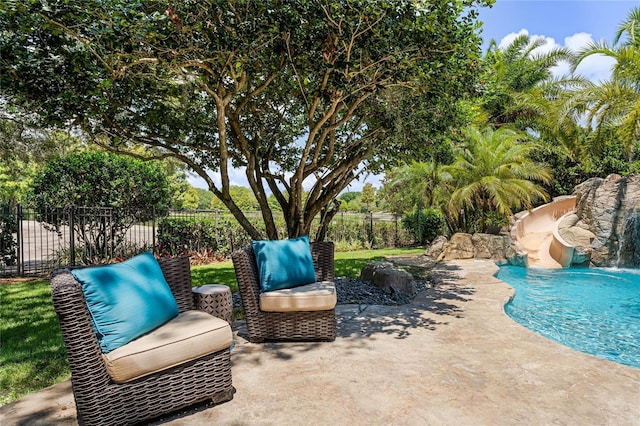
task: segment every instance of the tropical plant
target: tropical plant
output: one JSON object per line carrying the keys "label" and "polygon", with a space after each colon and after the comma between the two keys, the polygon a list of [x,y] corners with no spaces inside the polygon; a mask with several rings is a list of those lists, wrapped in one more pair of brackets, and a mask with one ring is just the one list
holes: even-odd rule
{"label": "tropical plant", "polygon": [[591,141],[601,148],[610,134],[606,129],[615,129],[615,135],[622,146],[629,162],[633,161],[639,148],[640,140],[640,38],[639,34],[640,20],[640,8],[634,8],[618,29],[612,46],[605,41],[591,43],[574,54],[572,62],[573,72],[586,59],[594,55],[604,55],[615,60],[610,81],[594,82],[582,78],[581,85],[570,93],[564,108],[564,115],[568,117],[582,116],[586,112],[587,131],[592,133]]}
{"label": "tropical plant", "polygon": [[561,62],[570,58],[570,51],[564,48],[542,49],[547,42],[544,38],[538,37],[532,38],[527,34],[521,34],[505,47],[500,47],[495,40],[491,40],[483,62],[485,70],[482,80],[484,91],[480,99],[482,113],[479,122],[485,121],[496,127],[507,125],[515,126],[521,130],[532,129],[538,131],[549,127],[545,118],[558,94],[566,82],[552,77],[552,68]]}
{"label": "tropical plant", "polygon": [[[552,176],[546,167],[531,160],[531,155],[536,148],[535,144],[528,142],[527,135],[505,127],[494,130],[490,125],[481,130],[474,127],[465,128],[466,146],[460,148],[459,154],[454,163],[443,168],[451,178],[449,182],[451,194],[447,209],[452,230],[469,228],[477,224],[482,232],[486,231],[486,220],[490,213],[495,212],[505,217],[511,216],[515,210],[531,209],[538,200],[547,200],[547,194],[536,182],[549,183]],[[496,215],[491,215],[493,222]]]}
{"label": "tropical plant", "polygon": [[401,213],[425,207],[439,207],[444,203],[447,196],[443,182],[450,178],[445,173],[442,165],[433,160],[424,162],[414,161],[391,170],[386,174],[380,194],[387,208],[396,213]]}
{"label": "tropical plant", "polygon": [[309,233],[314,217],[322,218],[315,238],[321,240],[339,204],[334,202],[337,195],[373,163],[380,164],[398,155],[401,141],[391,142],[393,124],[386,113],[392,107],[383,96],[400,88],[441,106],[441,97],[454,97],[472,87],[479,68],[480,40],[476,19],[478,7],[490,4],[492,0],[430,1],[291,1],[215,0],[207,2],[178,2],[168,7],[165,1],[53,2],[29,0],[5,3],[0,18],[0,95],[10,103],[24,106],[52,125],[75,125],[110,149],[128,153],[134,143],[158,148],[157,157],[172,156],[188,164],[254,239],[265,236],[243,213],[231,195],[230,169],[241,167],[258,202],[268,238],[280,238],[268,194],[274,194],[286,224],[286,234],[291,237]]}

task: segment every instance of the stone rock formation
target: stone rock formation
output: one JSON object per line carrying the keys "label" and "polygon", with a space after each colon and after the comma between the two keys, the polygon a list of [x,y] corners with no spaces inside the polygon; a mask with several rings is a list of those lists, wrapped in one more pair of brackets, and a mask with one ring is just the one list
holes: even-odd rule
{"label": "stone rock formation", "polygon": [[[623,267],[640,267],[640,174],[627,176],[611,175],[606,178],[592,178],[575,187],[576,203],[575,211],[564,215],[557,224],[558,235],[574,248],[571,264],[578,265],[604,267],[612,266]],[[425,255],[438,261],[460,259],[492,259],[500,263],[524,266],[528,265],[528,252],[518,245],[512,229],[511,237],[504,235],[455,233],[448,241],[444,236],[436,238],[426,250]],[[520,218],[527,212],[522,212]]]}
{"label": "stone rock formation", "polygon": [[441,260],[470,259],[474,258],[475,251],[474,249],[472,235],[467,233],[454,233],[445,245]]}
{"label": "stone rock formation", "polygon": [[610,175],[606,179],[592,178],[576,186],[574,193],[577,197],[575,214],[565,216],[558,226],[559,233],[565,240],[576,248],[572,264],[583,264],[589,262],[594,266],[603,267],[607,266],[634,267],[640,266],[640,174],[623,177],[616,175]]}
{"label": "stone rock formation", "polygon": [[490,259],[505,263],[510,245],[510,240],[508,236],[504,235],[499,235],[479,233],[474,234],[460,233],[456,233],[448,240],[443,236],[438,237],[434,241],[425,251],[425,255],[440,261],[460,259]]}
{"label": "stone rock formation", "polygon": [[424,255],[434,259],[438,259],[442,254],[444,252],[445,246],[448,241],[446,237],[441,235],[441,236],[436,237],[426,249]]}
{"label": "stone rock formation", "polygon": [[360,280],[369,282],[389,294],[403,294],[413,296],[416,292],[416,286],[413,276],[405,270],[397,268],[390,262],[372,262],[364,266],[361,272]]}

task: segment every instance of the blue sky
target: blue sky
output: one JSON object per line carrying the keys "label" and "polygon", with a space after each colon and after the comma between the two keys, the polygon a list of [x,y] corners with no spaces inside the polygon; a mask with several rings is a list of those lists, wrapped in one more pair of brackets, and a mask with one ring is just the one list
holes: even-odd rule
{"label": "blue sky", "polygon": [[525,28],[530,35],[540,35],[552,38],[562,46],[564,39],[578,33],[585,33],[590,34],[594,40],[604,39],[611,42],[618,26],[628,15],[631,9],[640,5],[640,1],[635,0],[502,0],[497,0],[492,7],[481,10],[479,19],[484,23],[482,36],[487,44],[491,38],[499,42],[505,35],[516,33]]}
{"label": "blue sky", "polygon": [[[574,51],[593,41],[605,41],[611,44],[618,26],[627,18],[632,8],[640,6],[640,1],[636,0],[497,0],[491,8],[485,8],[480,11],[479,20],[483,22],[482,36],[484,40],[483,49],[487,47],[491,39],[496,40],[503,47],[518,34],[526,33],[533,37],[544,37],[547,42],[546,48],[559,47],[566,47]],[[601,56],[591,56],[583,62],[576,72],[596,82],[608,79],[613,61]],[[568,64],[563,64],[555,69],[557,76],[568,73]]]}
{"label": "blue sky", "polygon": [[[491,38],[505,45],[518,34],[524,32],[532,36],[544,37],[547,42],[546,48],[559,47],[567,47],[574,50],[583,46],[588,42],[604,40],[611,43],[619,24],[626,19],[632,8],[640,6],[640,0],[497,0],[491,8],[481,9],[479,19],[484,23],[482,34],[484,41],[483,46],[485,50]],[[609,77],[612,61],[601,57],[590,57],[581,64],[577,71],[595,82]],[[382,176],[364,176],[351,184],[347,191],[360,191],[366,182],[372,183],[376,188],[380,188]],[[230,170],[232,184],[237,185],[248,186],[243,170]],[[189,178],[191,184],[197,187],[206,187],[204,181],[196,177]],[[556,69],[556,74],[561,75],[568,72],[568,65],[564,64]],[[215,181],[219,182],[217,175]]]}

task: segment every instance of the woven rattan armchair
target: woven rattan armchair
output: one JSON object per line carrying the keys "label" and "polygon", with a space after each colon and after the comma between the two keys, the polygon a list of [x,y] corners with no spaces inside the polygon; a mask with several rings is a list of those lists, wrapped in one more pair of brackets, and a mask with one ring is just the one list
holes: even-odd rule
{"label": "woven rattan armchair", "polygon": [[[121,384],[112,381],[106,369],[98,341],[95,335],[80,283],[76,281],[68,269],[60,269],[53,273],[51,281],[53,305],[58,316],[70,366],[73,391],[78,413],[78,420],[80,424],[113,425],[131,424],[156,417],[208,399],[218,403],[232,399],[232,383],[229,348],[205,355],[197,359]],[[195,309],[191,288],[190,267],[188,257],[160,259],[159,264],[176,300],[180,313]]]}
{"label": "woven rattan armchair", "polygon": [[[232,257],[239,290],[244,308],[249,341],[257,343],[269,340],[308,341],[335,341],[336,330],[335,309],[319,311],[267,312],[261,310],[259,301],[260,291],[258,268],[252,246],[233,252]],[[314,242],[310,244],[317,281],[334,281],[334,244],[330,242]]]}

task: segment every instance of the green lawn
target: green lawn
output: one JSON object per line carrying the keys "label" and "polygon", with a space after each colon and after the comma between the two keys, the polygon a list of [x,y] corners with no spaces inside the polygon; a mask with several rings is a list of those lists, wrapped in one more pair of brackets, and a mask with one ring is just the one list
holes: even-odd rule
{"label": "green lawn", "polygon": [[[0,405],[4,405],[26,395],[67,379],[70,375],[66,359],[66,355],[56,316],[53,310],[49,284],[47,280],[19,282],[0,285]],[[338,252],[335,256],[335,271],[336,277],[346,276],[355,278],[359,276],[362,266],[369,262],[383,259],[386,256],[401,254],[411,255],[423,253],[423,249],[399,249],[365,250],[349,252]],[[206,266],[196,266],[192,268],[192,281],[194,286],[215,283],[228,285],[235,292],[237,288],[232,262],[228,261]]]}
{"label": "green lawn", "polygon": [[3,405],[29,393],[34,392],[66,379],[70,377],[65,351],[57,319],[52,305],[49,281],[36,281],[0,285],[0,405]]}

